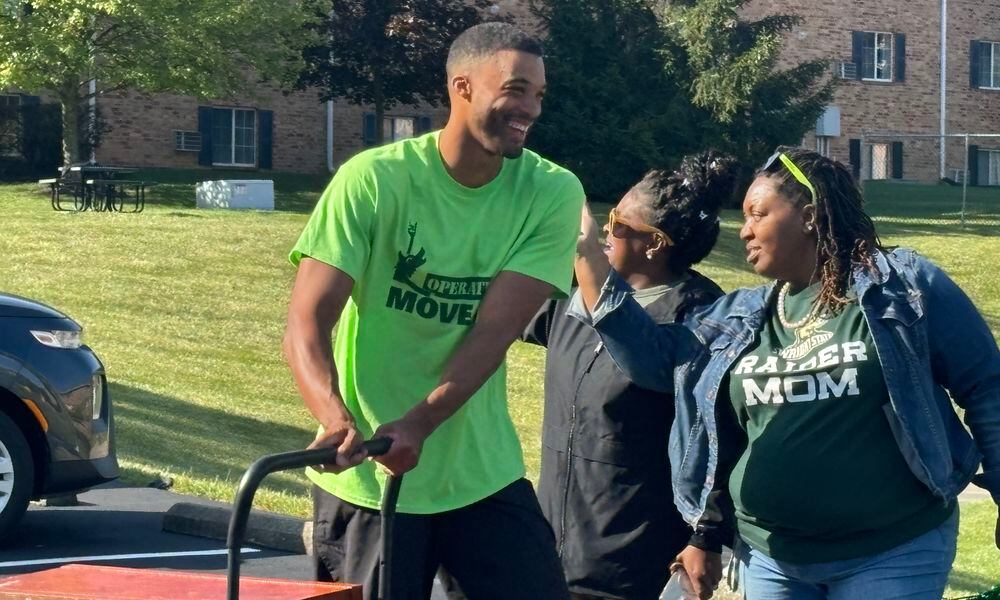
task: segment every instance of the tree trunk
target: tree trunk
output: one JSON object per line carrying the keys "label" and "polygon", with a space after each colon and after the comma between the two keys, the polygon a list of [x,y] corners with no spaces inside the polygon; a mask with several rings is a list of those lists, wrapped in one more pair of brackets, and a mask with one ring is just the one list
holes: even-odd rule
{"label": "tree trunk", "polygon": [[385,105],[385,101],[381,78],[376,72],[373,80],[374,88],[374,94],[375,98],[374,105],[376,125],[376,145],[380,145],[385,142],[384,119]]}
{"label": "tree trunk", "polygon": [[80,161],[79,126],[79,85],[75,82],[66,82],[59,88],[59,97],[62,109],[63,141],[63,161],[65,167]]}

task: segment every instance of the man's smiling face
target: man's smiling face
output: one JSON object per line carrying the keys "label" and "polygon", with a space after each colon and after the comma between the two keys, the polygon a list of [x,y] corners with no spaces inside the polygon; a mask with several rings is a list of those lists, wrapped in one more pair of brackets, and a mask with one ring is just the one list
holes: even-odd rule
{"label": "man's smiling face", "polygon": [[469,114],[469,128],[473,135],[488,152],[510,158],[521,156],[529,129],[541,113],[541,103],[546,84],[543,58],[530,53],[513,50],[505,50],[481,61],[469,75],[471,94],[471,110]]}

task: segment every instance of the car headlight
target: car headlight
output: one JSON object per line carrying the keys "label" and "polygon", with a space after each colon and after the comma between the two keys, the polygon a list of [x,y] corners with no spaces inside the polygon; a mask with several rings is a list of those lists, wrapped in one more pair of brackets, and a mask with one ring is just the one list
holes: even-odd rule
{"label": "car headlight", "polygon": [[46,346],[55,348],[72,349],[79,348],[82,344],[82,338],[81,331],[58,330],[31,330],[31,333],[38,342]]}
{"label": "car headlight", "polygon": [[100,374],[96,374],[93,379],[92,406],[92,419],[95,420],[100,419],[103,402],[103,378]]}

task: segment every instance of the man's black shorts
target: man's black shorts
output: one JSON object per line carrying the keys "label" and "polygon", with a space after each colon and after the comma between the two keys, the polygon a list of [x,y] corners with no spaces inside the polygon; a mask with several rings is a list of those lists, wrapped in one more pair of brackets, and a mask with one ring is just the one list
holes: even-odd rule
{"label": "man's black shorts", "polygon": [[[492,495],[471,505],[448,512],[426,515],[399,513],[395,516],[392,572],[393,600],[424,600],[429,599],[435,575],[439,568],[444,571],[449,585],[458,585],[459,591],[449,591],[449,597],[483,600],[520,598],[546,600],[565,600],[568,595],[564,574],[556,552],[554,534],[542,514],[532,486],[526,479],[520,479]],[[381,530],[379,512],[348,503],[314,486],[314,518],[313,541],[317,580],[363,583],[365,600],[375,600],[374,586],[377,581]]]}

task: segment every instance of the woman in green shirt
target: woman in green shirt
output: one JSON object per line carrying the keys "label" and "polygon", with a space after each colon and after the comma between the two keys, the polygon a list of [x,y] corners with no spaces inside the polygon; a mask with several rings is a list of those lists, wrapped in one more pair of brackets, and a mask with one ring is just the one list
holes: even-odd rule
{"label": "woman in green shirt", "polygon": [[[576,272],[589,313],[582,316],[596,328],[612,356],[635,383],[653,389],[674,389],[679,402],[670,446],[676,504],[685,519],[700,529],[720,522],[716,496],[732,498],[739,536],[735,553],[747,599],[940,598],[955,554],[957,531],[957,496],[984,463],[977,481],[1000,500],[1000,355],[989,328],[964,293],[935,265],[910,250],[884,248],[864,208],[860,191],[847,167],[809,150],[779,150],[758,173],[744,200],[744,223],[740,233],[752,269],[775,282],[757,288],[735,290],[681,326],[653,327],[629,298],[626,285],[598,259],[594,226],[585,214]],[[971,437],[951,404],[963,406]],[[699,580],[703,598],[711,594]]]}

